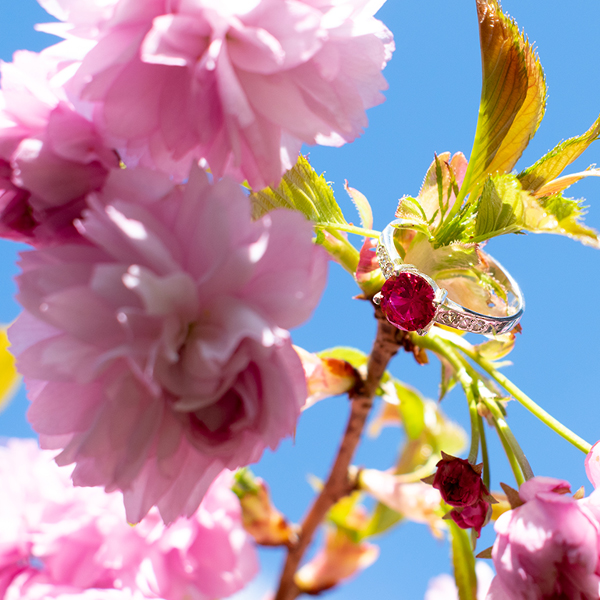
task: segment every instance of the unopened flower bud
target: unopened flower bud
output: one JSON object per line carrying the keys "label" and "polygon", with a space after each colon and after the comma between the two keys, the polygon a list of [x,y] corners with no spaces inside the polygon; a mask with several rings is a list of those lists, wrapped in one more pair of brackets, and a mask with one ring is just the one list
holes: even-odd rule
{"label": "unopened flower bud", "polygon": [[240,469],[236,474],[233,490],[239,498],[242,511],[242,524],[244,528],[255,540],[260,545],[271,546],[288,545],[296,535],[294,527],[290,525],[282,514],[271,504],[266,483],[260,477],[255,477],[249,469]]}
{"label": "unopened flower bud", "polygon": [[333,587],[342,581],[373,564],[379,555],[379,547],[365,542],[354,542],[345,531],[336,527],[328,527],[325,540],[324,546],[312,560],[301,568],[295,575],[295,582],[301,592],[309,594],[316,594]]}
{"label": "unopened flower bud", "polygon": [[299,347],[294,347],[302,362],[305,374],[308,392],[308,397],[303,409],[305,409],[325,398],[345,393],[353,389],[361,377],[354,367],[345,360],[333,357],[321,356],[307,351]]}

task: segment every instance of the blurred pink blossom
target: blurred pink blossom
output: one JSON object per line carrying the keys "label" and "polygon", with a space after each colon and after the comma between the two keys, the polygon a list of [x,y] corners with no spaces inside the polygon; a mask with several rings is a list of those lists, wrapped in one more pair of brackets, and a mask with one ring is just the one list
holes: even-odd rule
{"label": "blurred pink blossom", "polygon": [[585,460],[585,469],[588,478],[595,488],[600,488],[600,442],[596,442],[592,447]]}
{"label": "blurred pink blossom", "polygon": [[0,95],[0,236],[37,245],[45,245],[74,238],[77,234],[72,224],[85,207],[85,195],[101,188],[110,169],[118,167],[119,163],[116,153],[104,145],[93,124],[75,110],[60,87],[51,83],[59,67],[52,57],[25,51],[15,53],[14,62],[1,64],[2,88]]}
{"label": "blurred pink blossom", "polygon": [[194,167],[185,185],[175,186],[158,174],[132,169],[112,171],[101,196],[89,200],[91,207],[76,227],[91,245],[66,245],[22,253],[19,299],[25,310],[8,333],[32,402],[28,417],[45,448],[63,450],[56,458],[58,465],[76,463],[72,478],[76,485],[103,485],[107,491],[123,490],[128,521],[137,522],[156,504],[166,522],[195,512],[211,482],[225,468],[231,469],[257,461],[266,447],[275,448],[283,437],[292,434],[307,393],[303,369],[286,330],[305,321],[318,301],[326,280],[326,254],[312,243],[312,226],[299,213],[280,209],[252,223],[248,199],[236,183],[225,179],[212,186],[204,172]]}
{"label": "blurred pink blossom", "polygon": [[40,451],[33,440],[10,440],[7,447],[0,447],[0,530],[2,534],[0,545],[0,597],[5,600],[59,598],[88,598],[92,600],[132,600],[136,598],[162,598],[172,600],[222,598],[240,589],[255,575],[258,566],[253,545],[242,527],[239,503],[230,488],[232,474],[226,470],[213,482],[197,512],[189,519],[179,519],[166,528],[155,508],[136,526],[127,524],[121,493],[106,494],[99,488],[75,488],[70,481],[70,468],[59,468],[52,461],[54,453]]}
{"label": "blurred pink blossom", "polygon": [[96,103],[96,120],[129,160],[138,159],[174,174],[179,162],[187,169],[191,159],[206,158],[213,174],[220,178],[226,171],[256,188],[279,182],[282,172],[294,165],[302,143],[338,146],[355,139],[367,125],[365,110],[382,102],[387,84],[381,73],[394,48],[392,34],[374,15],[385,0],[115,0],[105,1],[39,0],[45,9],[64,23],[44,25],[42,30],[67,37],[58,50],[68,59],[84,58],[67,87],[78,97]]}
{"label": "blurred pink blossom", "polygon": [[[423,600],[459,600],[459,596],[455,581],[451,575],[446,574],[442,574],[432,578],[429,583]],[[484,600],[488,591],[494,575],[493,571],[489,565],[485,562],[480,560],[475,562],[475,568],[477,579],[477,600]]]}
{"label": "blurred pink blossom", "polygon": [[492,553],[497,575],[494,579],[487,597],[491,600],[532,600],[556,598],[568,598],[572,600],[596,599],[600,597],[600,502],[596,496],[576,501],[570,494],[568,482],[551,478],[535,477],[520,486],[519,495],[524,504],[501,515],[495,525],[497,536]]}

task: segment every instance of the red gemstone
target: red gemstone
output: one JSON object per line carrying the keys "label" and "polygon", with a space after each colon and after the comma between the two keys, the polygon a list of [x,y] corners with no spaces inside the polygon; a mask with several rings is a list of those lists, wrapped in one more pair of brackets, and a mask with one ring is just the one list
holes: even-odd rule
{"label": "red gemstone", "polygon": [[434,291],[431,285],[422,277],[416,273],[403,272],[388,279],[382,287],[382,297],[380,305],[383,312],[390,323],[405,331],[414,331],[425,328],[431,321],[435,314],[436,308],[433,302],[434,298]]}

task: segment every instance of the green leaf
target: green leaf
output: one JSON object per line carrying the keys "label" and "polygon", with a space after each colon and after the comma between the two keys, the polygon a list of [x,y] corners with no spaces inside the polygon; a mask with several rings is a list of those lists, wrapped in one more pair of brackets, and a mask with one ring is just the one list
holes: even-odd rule
{"label": "green leaf", "polygon": [[489,175],[510,172],[540,125],[545,109],[546,87],[542,69],[535,52],[514,21],[503,14],[498,0],[476,0],[479,22],[483,77],[479,114],[474,143],[464,181],[459,194],[459,202],[482,185]]}
{"label": "green leaf", "polygon": [[517,231],[521,228],[519,224],[522,220],[523,203],[518,195],[522,192],[517,182],[512,179],[488,178],[484,185],[477,209],[474,234],[477,240],[483,240],[493,236]]}
{"label": "green leaf", "polygon": [[450,519],[447,520],[451,536],[452,560],[455,580],[458,591],[459,600],[477,600],[477,580],[475,570],[475,558],[472,549],[469,535],[467,531],[460,528]]}
{"label": "green leaf", "polygon": [[508,355],[513,349],[515,344],[516,338],[514,331],[502,335],[496,336],[494,338],[474,346],[474,350],[481,356],[487,360],[492,361],[496,361]]}
{"label": "green leaf", "polygon": [[594,141],[600,136],[600,116],[590,128],[590,129],[580,136],[574,137],[562,142],[540,159],[532,166],[519,173],[518,177],[521,182],[523,189],[538,195],[542,187],[559,176],[565,168],[581,155],[588,147]]}
{"label": "green leaf", "polygon": [[304,156],[299,156],[296,165],[285,173],[279,186],[275,188],[269,187],[250,195],[252,206],[252,216],[255,220],[275,208],[285,208],[300,211],[307,219],[316,224],[323,226],[347,225],[346,221],[329,184],[322,175],[318,175]]}
{"label": "green leaf", "polygon": [[585,213],[580,200],[563,197],[560,193],[552,196],[539,198],[539,205],[550,215],[555,219],[549,219],[544,221],[543,225],[535,231],[562,234],[595,247],[600,247],[600,238],[598,232],[593,229],[586,226],[581,219]]}
{"label": "green leaf", "polygon": [[363,534],[364,524],[359,522],[353,517],[362,494],[359,492],[353,492],[353,493],[340,499],[329,511],[327,515],[328,521],[332,523],[344,531],[353,542],[358,543],[365,537]]}
{"label": "green leaf", "polygon": [[396,380],[394,383],[395,391],[399,401],[398,409],[401,415],[402,423],[408,438],[413,440],[419,438],[425,427],[425,411],[423,399],[417,391],[407,386]]}
{"label": "green leaf", "polygon": [[586,226],[581,220],[585,212],[579,200],[563,197],[560,193],[539,198],[522,189],[521,183],[517,176],[508,174],[490,178],[486,183],[478,208],[489,213],[480,218],[478,212],[475,230],[467,239],[472,242],[480,242],[495,236],[516,231],[528,231],[538,233],[553,233],[567,236],[592,246],[600,247],[600,239],[596,231]]}
{"label": "green leaf", "polygon": [[418,199],[408,196],[404,196],[399,200],[399,204],[395,214],[397,218],[405,219],[406,223],[402,225],[397,225],[396,228],[399,232],[407,232],[410,237],[412,231],[418,231],[427,237],[431,236],[429,229],[428,219]]}
{"label": "green leaf", "polygon": [[366,527],[361,533],[360,538],[361,540],[384,532],[396,525],[403,520],[403,516],[386,505],[382,503],[377,503],[374,509],[370,519]]}
{"label": "green leaf", "polygon": [[436,248],[446,246],[453,243],[459,242],[467,238],[467,233],[472,229],[476,213],[477,203],[467,203],[462,206],[455,215],[440,224],[439,228],[435,235],[434,244]]}

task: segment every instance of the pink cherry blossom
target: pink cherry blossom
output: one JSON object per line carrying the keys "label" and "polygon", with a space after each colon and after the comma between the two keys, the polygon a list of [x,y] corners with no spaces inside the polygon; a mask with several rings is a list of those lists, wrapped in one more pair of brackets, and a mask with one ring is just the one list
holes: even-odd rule
{"label": "pink cherry blossom", "polygon": [[3,63],[0,68],[2,75],[2,90],[0,94],[0,236],[37,245],[44,245],[78,237],[72,224],[85,207],[85,195],[101,188],[110,169],[119,166],[117,154],[104,144],[93,124],[75,110],[60,87],[50,82],[58,70],[58,64],[48,56],[22,51],[15,54],[13,63]]}
{"label": "pink cherry blossom", "polygon": [[600,442],[596,442],[592,447],[585,460],[585,469],[588,478],[595,488],[600,488]]}
{"label": "pink cherry blossom", "polygon": [[44,0],[40,3],[63,23],[45,25],[43,30],[67,37],[59,50],[72,59],[88,48],[67,88],[74,94],[96,104],[96,121],[123,153],[126,161],[141,160],[173,173],[193,159],[204,158],[217,178],[227,171],[257,189],[279,181],[283,171],[294,165],[302,143],[339,146],[356,138],[367,125],[365,110],[382,102],[386,82],[381,73],[394,48],[391,32],[373,16],[385,0],[124,0],[98,1]]}
{"label": "pink cherry blossom", "polygon": [[249,537],[242,528],[239,502],[231,490],[232,474],[226,470],[213,482],[197,512],[189,519],[179,519],[166,528],[155,508],[134,528],[126,522],[121,493],[106,494],[99,488],[73,488],[70,478],[71,467],[58,467],[53,461],[54,453],[41,451],[33,440],[10,440],[7,447],[0,447],[0,481],[3,491],[0,501],[0,528],[2,535],[0,546],[0,597],[6,600],[18,599],[40,600],[51,598],[103,600],[132,600],[136,598],[163,598],[167,600],[194,598],[205,600],[227,596],[242,588],[257,572],[256,554]]}
{"label": "pink cherry blossom", "polygon": [[280,209],[252,223],[248,199],[237,184],[227,179],[211,186],[205,173],[194,167],[186,185],[174,186],[157,174],[128,169],[115,171],[76,227],[90,245],[66,245],[22,253],[19,299],[25,311],[8,332],[20,372],[24,375],[32,404],[27,416],[45,448],[62,450],[56,460],[61,465],[76,463],[72,478],[77,486],[103,485],[107,491],[123,490],[128,520],[136,523],[156,504],[166,522],[194,513],[212,480],[225,468],[232,469],[257,461],[266,447],[275,448],[283,437],[292,434],[307,393],[302,365],[285,330],[303,323],[317,303],[326,279],[326,257],[322,249],[312,244],[312,227],[299,213]]}
{"label": "pink cherry blossom", "polygon": [[568,494],[569,482],[550,478],[536,477],[522,484],[519,495],[524,504],[501,515],[495,525],[497,536],[492,553],[497,575],[494,579],[487,597],[491,600],[502,600],[506,598],[517,600],[532,600],[556,598],[568,598],[572,600],[590,600],[600,597],[600,524],[598,520],[598,507],[594,513],[593,506],[600,506],[595,498],[576,500]]}

